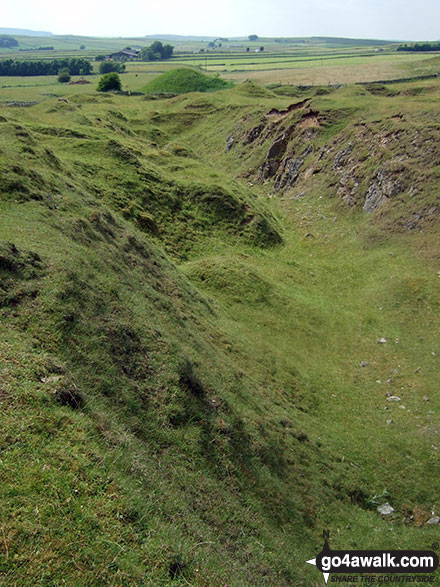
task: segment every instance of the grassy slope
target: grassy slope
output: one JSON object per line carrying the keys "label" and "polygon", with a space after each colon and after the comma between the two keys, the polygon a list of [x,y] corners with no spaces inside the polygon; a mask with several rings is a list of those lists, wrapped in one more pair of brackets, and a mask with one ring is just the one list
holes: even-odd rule
{"label": "grassy slope", "polygon": [[[318,165],[319,147],[327,146],[322,172],[309,181],[305,173],[293,189],[274,198],[272,182],[256,187],[257,172],[275,135],[247,147],[238,142],[274,105],[281,109],[293,101],[248,84],[217,95],[193,95],[169,100],[79,95],[64,103],[47,96],[33,109],[2,109],[1,280],[2,375],[0,394],[2,482],[2,555],[0,571],[6,584],[126,584],[257,585],[320,584],[316,572],[302,562],[318,552],[322,528],[331,528],[334,547],[429,547],[437,532],[423,523],[438,506],[438,405],[436,360],[438,323],[437,232],[429,218],[415,231],[390,231],[390,227],[432,201],[437,172],[412,153],[413,175],[424,174],[413,203],[400,195],[384,216],[364,217],[358,200],[350,211],[335,198],[333,158],[357,133],[359,119],[384,125],[372,137],[389,133],[389,124],[404,124],[407,139],[430,119],[435,134],[433,95],[438,89],[392,97],[349,89],[313,99],[312,107],[326,112],[325,121],[311,138],[314,149],[306,168]],[[366,506],[370,498],[386,489],[397,513],[388,521]],[[382,161],[372,141],[370,159],[358,157],[367,177]],[[406,410],[385,401],[387,390],[401,394]],[[297,128],[290,146],[301,150],[307,129]],[[299,124],[301,113],[294,113],[280,125]],[[232,133],[238,141],[227,154],[224,144]],[[388,120],[397,111],[405,115],[403,122]],[[388,345],[376,345],[377,336],[387,336]],[[306,197],[289,199],[306,189]]]}

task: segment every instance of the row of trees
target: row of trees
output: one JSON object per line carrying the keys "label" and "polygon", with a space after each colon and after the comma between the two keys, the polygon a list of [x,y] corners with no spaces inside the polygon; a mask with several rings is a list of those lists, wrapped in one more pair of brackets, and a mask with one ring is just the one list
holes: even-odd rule
{"label": "row of trees", "polygon": [[63,70],[69,71],[70,75],[89,75],[92,71],[92,66],[91,62],[85,59],[78,58],[46,60],[34,61],[24,61],[8,59],[4,60],[0,60],[0,76],[28,76],[51,75],[56,75]]}
{"label": "row of trees", "polygon": [[409,45],[407,44],[400,45],[397,49],[397,51],[411,51],[415,52],[434,51],[440,51],[440,42],[434,42],[430,43],[426,42],[424,43],[417,43]]}

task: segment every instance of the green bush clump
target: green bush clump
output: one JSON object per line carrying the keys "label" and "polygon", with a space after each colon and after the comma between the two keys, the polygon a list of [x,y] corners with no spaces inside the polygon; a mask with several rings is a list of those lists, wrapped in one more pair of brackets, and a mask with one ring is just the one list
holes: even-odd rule
{"label": "green bush clump", "polygon": [[99,71],[101,74],[105,74],[113,72],[122,73],[125,71],[125,65],[122,63],[111,60],[106,60],[101,62],[99,67]]}
{"label": "green bush clump", "polygon": [[71,77],[68,70],[61,70],[58,76],[58,81],[61,83],[67,83],[70,81]]}
{"label": "green bush clump", "polygon": [[119,76],[117,72],[108,73],[103,75],[99,81],[97,90],[101,92],[105,92],[115,90],[121,90],[121,81]]}

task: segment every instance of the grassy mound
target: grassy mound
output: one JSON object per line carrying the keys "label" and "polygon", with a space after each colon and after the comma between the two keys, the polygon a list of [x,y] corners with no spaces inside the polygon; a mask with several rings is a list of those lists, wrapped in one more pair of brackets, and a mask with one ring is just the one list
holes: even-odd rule
{"label": "grassy mound", "polygon": [[236,90],[238,94],[250,97],[254,97],[269,98],[274,96],[273,92],[266,88],[250,80],[246,80],[246,81],[239,85]]}
{"label": "grassy mound", "polygon": [[232,85],[221,78],[202,74],[201,72],[190,69],[180,68],[165,73],[156,78],[143,87],[141,91],[152,94],[182,94],[192,92],[209,92],[227,88]]}

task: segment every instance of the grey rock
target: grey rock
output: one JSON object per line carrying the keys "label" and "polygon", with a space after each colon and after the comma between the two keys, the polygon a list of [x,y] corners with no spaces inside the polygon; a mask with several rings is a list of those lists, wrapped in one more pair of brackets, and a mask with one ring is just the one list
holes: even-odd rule
{"label": "grey rock", "polygon": [[353,144],[350,142],[345,149],[337,153],[337,154],[333,163],[333,170],[335,170],[339,169],[347,164],[348,157],[352,153],[353,149]]}
{"label": "grey rock", "polygon": [[396,396],[390,395],[392,396],[387,397],[387,401],[392,402],[398,402],[402,401],[402,398],[398,396]]}
{"label": "grey rock", "polygon": [[226,145],[226,152],[229,152],[231,149],[235,141],[235,139],[233,135],[231,135],[227,138]]}
{"label": "grey rock", "polygon": [[382,505],[377,507],[377,510],[380,514],[385,515],[389,515],[395,512],[394,508],[388,503],[386,503]]}
{"label": "grey rock", "polygon": [[384,344],[388,342],[388,340],[384,337],[380,337],[377,339],[377,343],[380,344]]}
{"label": "grey rock", "polygon": [[313,150],[313,149],[310,145],[306,150],[299,158],[293,159],[288,158],[284,160],[283,166],[275,182],[275,189],[281,189],[288,185],[293,186],[297,180],[299,176],[300,171],[307,157]]}
{"label": "grey rock", "polygon": [[361,361],[360,365],[361,367],[365,367],[369,366],[369,362],[365,361]]}
{"label": "grey rock", "polygon": [[387,198],[378,185],[374,183],[369,187],[363,209],[365,212],[370,213],[374,212],[377,209],[384,204]]}
{"label": "grey rock", "polygon": [[288,141],[289,138],[287,134],[284,134],[273,143],[270,148],[266,160],[261,169],[260,175],[263,180],[268,178],[274,176],[277,171],[280,164],[280,161],[287,147]]}
{"label": "grey rock", "polygon": [[51,375],[49,376],[41,379],[41,381],[45,384],[55,384],[59,382],[62,378],[62,376],[58,375]]}
{"label": "grey rock", "polygon": [[372,213],[384,204],[389,199],[402,192],[403,188],[402,181],[399,179],[396,180],[391,173],[383,169],[378,169],[375,180],[369,187],[363,208],[363,210],[368,213]]}
{"label": "grey rock", "polygon": [[434,517],[432,518],[426,522],[427,524],[431,525],[435,525],[440,524],[440,517]]}

